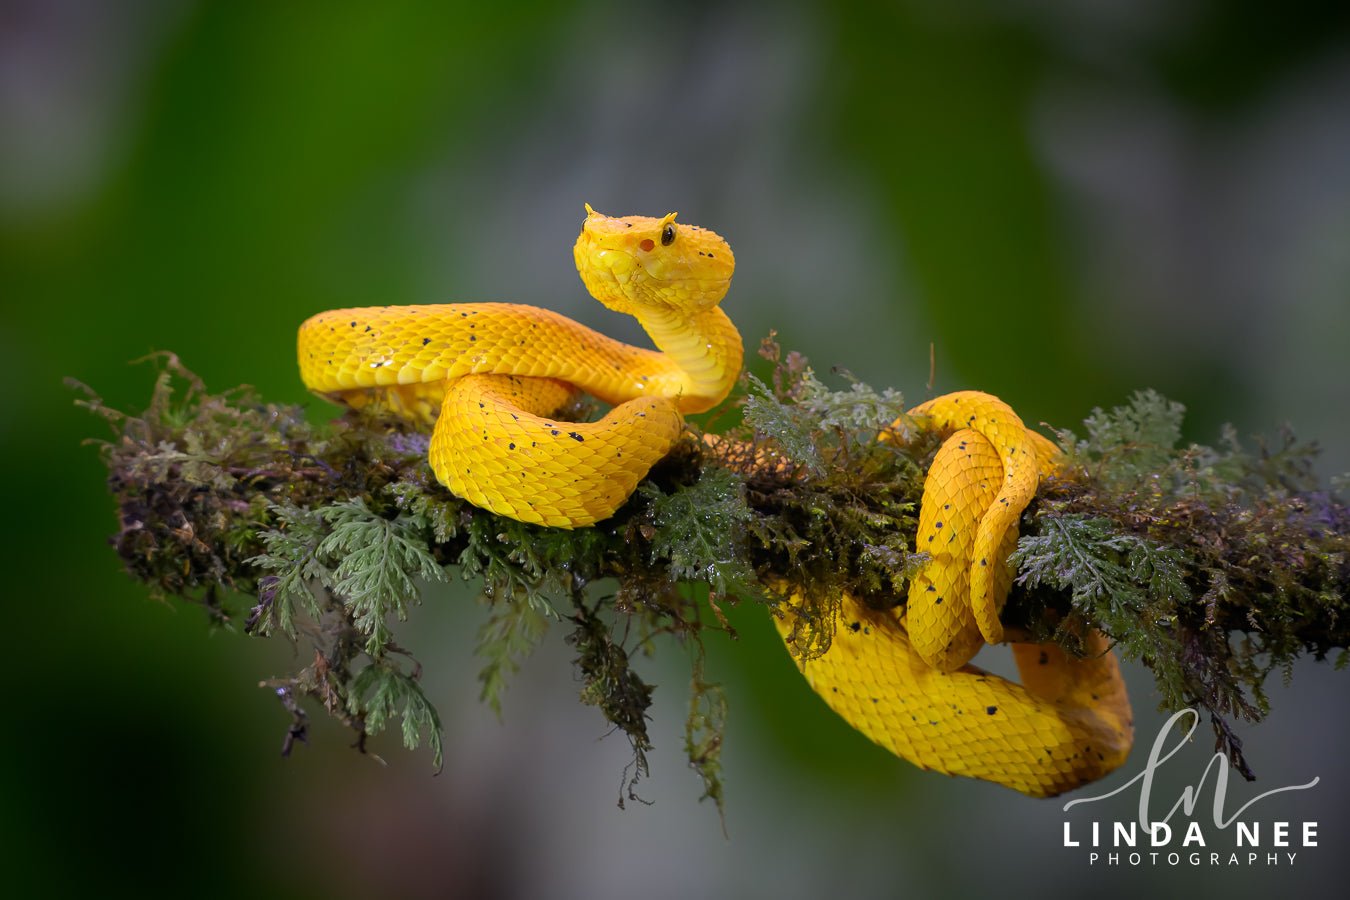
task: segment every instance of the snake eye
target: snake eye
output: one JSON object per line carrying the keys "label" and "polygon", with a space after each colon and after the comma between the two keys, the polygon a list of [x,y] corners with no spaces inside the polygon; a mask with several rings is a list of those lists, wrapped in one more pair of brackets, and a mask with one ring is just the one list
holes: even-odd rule
{"label": "snake eye", "polygon": [[675,239],[675,230],[673,224],[666,224],[661,233],[661,242],[663,246],[669,246]]}

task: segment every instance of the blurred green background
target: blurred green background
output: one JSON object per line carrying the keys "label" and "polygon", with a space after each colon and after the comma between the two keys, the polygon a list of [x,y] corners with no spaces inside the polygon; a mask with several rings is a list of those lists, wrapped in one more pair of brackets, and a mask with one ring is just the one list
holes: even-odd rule
{"label": "blurred green background", "polygon": [[[5,520],[6,726],[0,754],[4,881],[19,896],[135,893],[234,896],[708,897],[1137,895],[1200,888],[1236,897],[1333,883],[1347,839],[1347,683],[1325,664],[1300,664],[1266,725],[1243,732],[1261,782],[1235,786],[1229,812],[1260,790],[1322,778],[1316,789],[1262,801],[1255,819],[1319,820],[1320,844],[1277,868],[1098,867],[1062,842],[1062,821],[1131,819],[1137,794],[1068,812],[995,787],[922,774],[847,730],[807,691],[757,609],[735,610],[741,641],[711,640],[710,675],[725,684],[732,706],[726,758],[728,841],[683,760],[684,651],[666,644],[644,670],[658,683],[649,807],[615,808],[627,746],[576,700],[567,649],[555,633],[515,681],[501,723],[477,703],[473,634],[484,616],[466,588],[430,595],[403,636],[427,664],[427,688],[447,724],[446,771],[382,738],[386,768],[348,749],[349,735],[323,722],[291,760],[277,756],[288,717],[258,684],[307,651],[208,629],[199,609],[149,601],[105,543],[117,526],[95,450],[79,442],[107,432],[72,403],[61,376],[75,376],[125,408],[146,400],[153,372],[126,362],[153,349],[173,349],[215,389],[248,381],[271,399],[307,402],[293,366],[294,327],[309,314],[332,306],[498,299],[549,306],[626,340],[641,334],[587,298],[569,260],[584,201],[613,214],[673,210],[728,237],[740,264],[726,307],[752,345],[771,328],[815,361],[922,398],[934,341],[940,391],[974,386],[1002,395],[1030,421],[1067,425],[1148,385],[1189,406],[1191,438],[1212,441],[1221,422],[1268,434],[1285,421],[1324,444],[1323,475],[1350,471],[1350,29],[1344,4],[1179,2],[729,3],[299,4],[0,0],[0,435],[12,511]],[[1103,789],[1136,774],[1159,724],[1146,671],[1130,670],[1142,749]],[[1206,729],[1174,762],[1173,786],[1197,780],[1210,751]]]}

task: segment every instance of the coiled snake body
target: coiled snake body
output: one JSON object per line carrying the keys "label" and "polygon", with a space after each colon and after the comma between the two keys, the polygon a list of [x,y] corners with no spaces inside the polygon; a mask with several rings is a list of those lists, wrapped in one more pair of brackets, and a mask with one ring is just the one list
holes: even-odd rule
{"label": "coiled snake body", "polygon": [[[482,303],[342,309],[314,315],[299,330],[298,353],[302,379],[310,391],[358,407],[379,396],[397,413],[432,426],[429,461],[438,481],[477,506],[526,522],[568,528],[589,526],[612,515],[683,431],[683,414],[705,411],[723,400],[739,375],[744,351],[739,334],[719,305],[729,285],[735,261],[727,242],[709,230],[675,223],[675,213],[661,218],[604,216],[589,208],[573,254],[584,283],[601,304],[636,317],[660,351],[620,343],[548,310],[516,304]],[[989,780],[1038,797],[1055,794],[1102,776],[1123,762],[1132,741],[1129,705],[1114,656],[1098,633],[1088,636],[1088,656],[1074,660],[1052,645],[1013,645],[1023,684],[1017,685],[966,664],[982,645],[1004,640],[999,614],[1012,578],[1006,559],[1016,539],[1018,518],[1054,461],[1054,445],[1025,427],[1009,407],[987,394],[963,392],[933,399],[910,411],[921,423],[949,434],[926,479],[917,541],[932,559],[912,581],[908,602],[896,611],[874,611],[849,595],[842,598],[829,652],[797,663],[814,689],[851,725],[891,751],[924,768]],[[574,424],[549,418],[580,391],[613,406],[599,422]],[[801,596],[790,588],[779,630],[788,642]]]}

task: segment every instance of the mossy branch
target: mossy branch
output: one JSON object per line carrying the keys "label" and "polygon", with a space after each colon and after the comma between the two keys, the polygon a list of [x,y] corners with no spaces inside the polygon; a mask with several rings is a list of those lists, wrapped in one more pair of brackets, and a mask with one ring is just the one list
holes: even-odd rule
{"label": "mossy branch", "polygon": [[[421,668],[395,642],[424,584],[452,570],[479,583],[490,614],[479,636],[484,698],[496,707],[507,679],[554,621],[569,623],[584,700],[627,735],[635,755],[621,803],[647,769],[647,714],[653,689],[634,671],[631,658],[664,633],[691,647],[691,694],[685,747],[709,797],[722,806],[719,760],[727,708],[719,686],[704,679],[702,631],[731,631],[719,604],[743,601],[777,604],[771,585],[786,581],[810,588],[794,645],[814,655],[829,648],[833,607],[846,590],[881,608],[901,604],[908,578],[925,557],[911,551],[924,475],[939,439],[908,427],[900,395],[853,382],[828,390],[795,352],[783,355],[771,337],[760,351],[773,367],[768,383],[748,376],[733,406],[740,418],[720,439],[688,439],[655,468],[618,515],[594,528],[565,531],[507,521],[462,502],[435,481],[426,463],[427,439],[375,411],[350,412],[323,428],[308,423],[299,407],[264,403],[248,389],[212,394],[173,355],[163,353],[150,404],[137,416],[111,409],[88,387],[79,403],[109,421],[116,436],[99,444],[121,521],[113,543],[129,571],[157,594],[198,600],[219,625],[239,624],[252,636],[280,633],[314,644],[314,660],[298,672],[268,682],[294,716],[284,748],[306,735],[302,699],[314,700],[364,738],[398,719],[409,748],[427,735],[440,759],[440,721],[419,683]],[[1263,681],[1304,652],[1321,657],[1350,646],[1350,511],[1311,475],[1312,448],[1286,434],[1248,450],[1226,429],[1217,448],[1180,443],[1182,408],[1146,391],[1110,413],[1097,410],[1085,423],[1085,436],[1059,431],[1067,463],[1023,516],[1017,582],[1003,618],[1013,636],[1074,646],[1085,626],[1099,627],[1156,675],[1164,709],[1198,706],[1210,711],[1219,745],[1249,775],[1231,722],[1260,720],[1269,709]]]}

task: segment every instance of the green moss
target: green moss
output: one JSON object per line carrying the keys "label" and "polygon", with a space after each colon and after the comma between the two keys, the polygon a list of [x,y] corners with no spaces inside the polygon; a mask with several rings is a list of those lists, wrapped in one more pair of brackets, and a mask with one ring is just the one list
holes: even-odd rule
{"label": "green moss", "polygon": [[[725,807],[721,774],[721,759],[728,709],[727,698],[719,685],[704,680],[704,659],[700,651],[695,657],[691,674],[689,711],[686,719],[685,736],[685,750],[690,765],[702,779],[704,792],[700,799],[713,799],[721,815]],[[723,815],[723,828],[725,834],[725,819]]]}
{"label": "green moss", "polygon": [[481,698],[501,716],[501,701],[509,677],[518,671],[522,662],[541,642],[547,630],[552,610],[550,605],[530,602],[529,597],[505,597],[489,603],[489,618],[478,632],[477,653],[486,661],[478,676],[482,686]]}
{"label": "green moss", "polygon": [[[1195,706],[1209,710],[1220,743],[1240,770],[1250,773],[1228,719],[1260,720],[1270,707],[1262,686],[1271,672],[1285,671],[1302,652],[1321,657],[1346,643],[1345,618],[1350,571],[1350,517],[1343,502],[1317,484],[1310,465],[1316,450],[1284,432],[1273,447],[1260,441],[1253,451],[1243,447],[1230,427],[1223,432],[1220,448],[1179,443],[1184,409],[1152,392],[1142,392],[1108,413],[1097,409],[1087,421],[1087,439],[1060,432],[1066,462],[1062,474],[1045,485],[1015,555],[1020,584],[1032,591],[1032,606],[1056,606],[1076,621],[1102,626],[1128,656],[1144,662],[1155,674],[1164,710]],[[1040,591],[1043,586],[1069,595],[1068,600]]]}
{"label": "green moss", "polygon": [[361,717],[364,733],[377,734],[397,718],[401,723],[401,731],[404,745],[411,750],[417,748],[425,731],[432,749],[434,765],[439,769],[442,764],[442,730],[439,716],[420,686],[417,669],[411,676],[383,659],[370,663],[355,676],[347,696],[349,713]]}
{"label": "green moss", "polygon": [[[614,639],[609,625],[592,609],[579,600],[572,618],[575,628],[567,641],[578,650],[574,663],[582,677],[581,702],[600,708],[606,719],[628,736],[634,755],[630,769],[626,770],[625,791],[628,800],[641,800],[635,789],[638,781],[650,773],[646,753],[652,749],[646,726],[653,688],[630,668],[628,651]],[[624,794],[620,795],[619,806],[624,806]]]}
{"label": "green moss", "polygon": [[[100,446],[121,523],[114,543],[129,572],[157,593],[205,604],[217,624],[313,644],[310,665],[268,682],[293,715],[285,747],[306,736],[305,702],[317,705],[364,737],[397,722],[409,747],[430,739],[439,765],[441,725],[419,683],[421,667],[397,643],[424,585],[454,571],[479,585],[488,616],[478,641],[484,699],[499,710],[507,681],[554,621],[569,624],[584,700],[627,736],[634,753],[619,800],[635,799],[651,746],[646,723],[653,689],[632,668],[633,655],[654,651],[662,635],[689,650],[691,674],[684,749],[709,798],[722,807],[720,756],[728,710],[720,687],[704,676],[702,641],[707,628],[729,631],[721,605],[745,600],[774,607],[791,586],[805,589],[793,645],[808,657],[826,651],[841,591],[881,609],[897,605],[922,555],[911,551],[925,472],[940,441],[905,420],[902,397],[846,378],[838,390],[826,386],[798,353],[785,355],[770,338],[760,350],[771,368],[766,379],[747,377],[737,398],[741,421],[720,438],[682,440],[613,518],[591,529],[548,529],[503,519],[456,499],[434,480],[426,463],[426,438],[374,412],[349,413],[324,428],[308,425],[297,407],[268,405],[246,390],[213,395],[175,359],[165,354],[146,412],[133,416],[109,408],[88,388],[79,403],[109,422],[115,435]],[[1074,649],[1084,626],[1099,627],[1155,673],[1164,707],[1202,706],[1234,760],[1244,765],[1230,719],[1259,719],[1268,709],[1263,680],[1304,652],[1319,656],[1350,645],[1346,607],[1350,573],[1350,514],[1341,500],[1311,479],[1311,448],[1286,436],[1248,450],[1226,431],[1218,448],[1180,444],[1182,407],[1146,391],[1116,410],[1092,413],[1083,438],[1061,431],[1065,462],[1023,517],[1016,584],[1003,618],[1008,627]]]}

